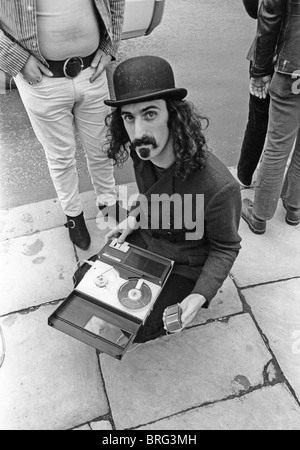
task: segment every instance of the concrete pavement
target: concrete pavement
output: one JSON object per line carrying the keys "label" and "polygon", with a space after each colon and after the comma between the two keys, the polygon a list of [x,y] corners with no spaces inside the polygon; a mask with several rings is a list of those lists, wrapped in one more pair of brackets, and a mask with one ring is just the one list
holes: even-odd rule
{"label": "concrete pavement", "polygon": [[[56,199],[49,200],[1,211],[0,226],[1,235],[0,250],[0,324],[5,337],[6,351],[5,359],[0,371],[0,430],[175,430],[300,429],[300,227],[290,227],[284,221],[284,209],[280,203],[273,221],[269,221],[265,235],[257,236],[251,233],[245,222],[241,220],[242,249],[228,278],[213,301],[209,310],[201,313],[190,327],[182,333],[134,347],[119,361],[104,354],[98,356],[94,349],[48,326],[47,319],[72,289],[72,276],[76,262],[89,257],[99,251],[104,242],[104,232],[97,227],[94,192],[84,192],[83,197],[85,215],[92,237],[92,246],[87,252],[79,251],[69,241],[68,232],[63,226],[64,216]],[[243,196],[254,195],[252,190],[241,191]],[[131,194],[137,190],[133,182],[129,187]]]}

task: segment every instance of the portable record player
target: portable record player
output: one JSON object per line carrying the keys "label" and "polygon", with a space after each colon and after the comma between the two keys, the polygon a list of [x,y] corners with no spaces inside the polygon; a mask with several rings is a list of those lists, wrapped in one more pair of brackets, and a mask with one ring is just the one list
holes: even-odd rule
{"label": "portable record player", "polygon": [[144,324],[160,294],[171,272],[174,261],[127,243],[120,244],[115,239],[106,244],[95,257],[78,269],[75,275],[76,281],[75,288],[59,307],[52,314],[47,321],[49,325],[95,348],[116,358],[121,359],[132,343],[140,327]]}

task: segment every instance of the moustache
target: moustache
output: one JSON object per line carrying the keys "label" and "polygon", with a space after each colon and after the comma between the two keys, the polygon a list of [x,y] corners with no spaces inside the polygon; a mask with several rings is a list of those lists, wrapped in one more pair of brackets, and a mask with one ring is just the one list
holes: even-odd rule
{"label": "moustache", "polygon": [[151,145],[155,150],[158,146],[155,138],[150,137],[146,136],[140,139],[136,139],[132,142],[130,146],[131,150],[136,150],[136,148],[144,146],[147,146]]}

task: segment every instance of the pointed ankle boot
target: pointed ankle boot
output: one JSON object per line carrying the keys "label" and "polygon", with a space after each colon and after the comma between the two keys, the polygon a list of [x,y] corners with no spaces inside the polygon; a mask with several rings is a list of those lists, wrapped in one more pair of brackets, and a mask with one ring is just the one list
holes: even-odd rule
{"label": "pointed ankle boot", "polygon": [[69,235],[72,243],[83,250],[87,250],[90,245],[91,241],[90,235],[86,226],[83,214],[83,211],[79,216],[73,217],[67,216],[67,221],[64,226],[69,229]]}

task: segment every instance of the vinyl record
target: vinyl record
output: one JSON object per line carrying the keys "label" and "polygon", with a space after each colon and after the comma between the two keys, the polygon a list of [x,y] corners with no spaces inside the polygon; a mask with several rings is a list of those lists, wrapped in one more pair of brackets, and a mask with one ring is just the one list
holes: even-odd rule
{"label": "vinyl record", "polygon": [[135,288],[139,279],[137,278],[128,281],[121,286],[118,292],[118,299],[123,306],[129,309],[134,310],[138,310],[143,308],[147,306],[151,301],[151,290],[147,284],[143,283],[140,289]]}

